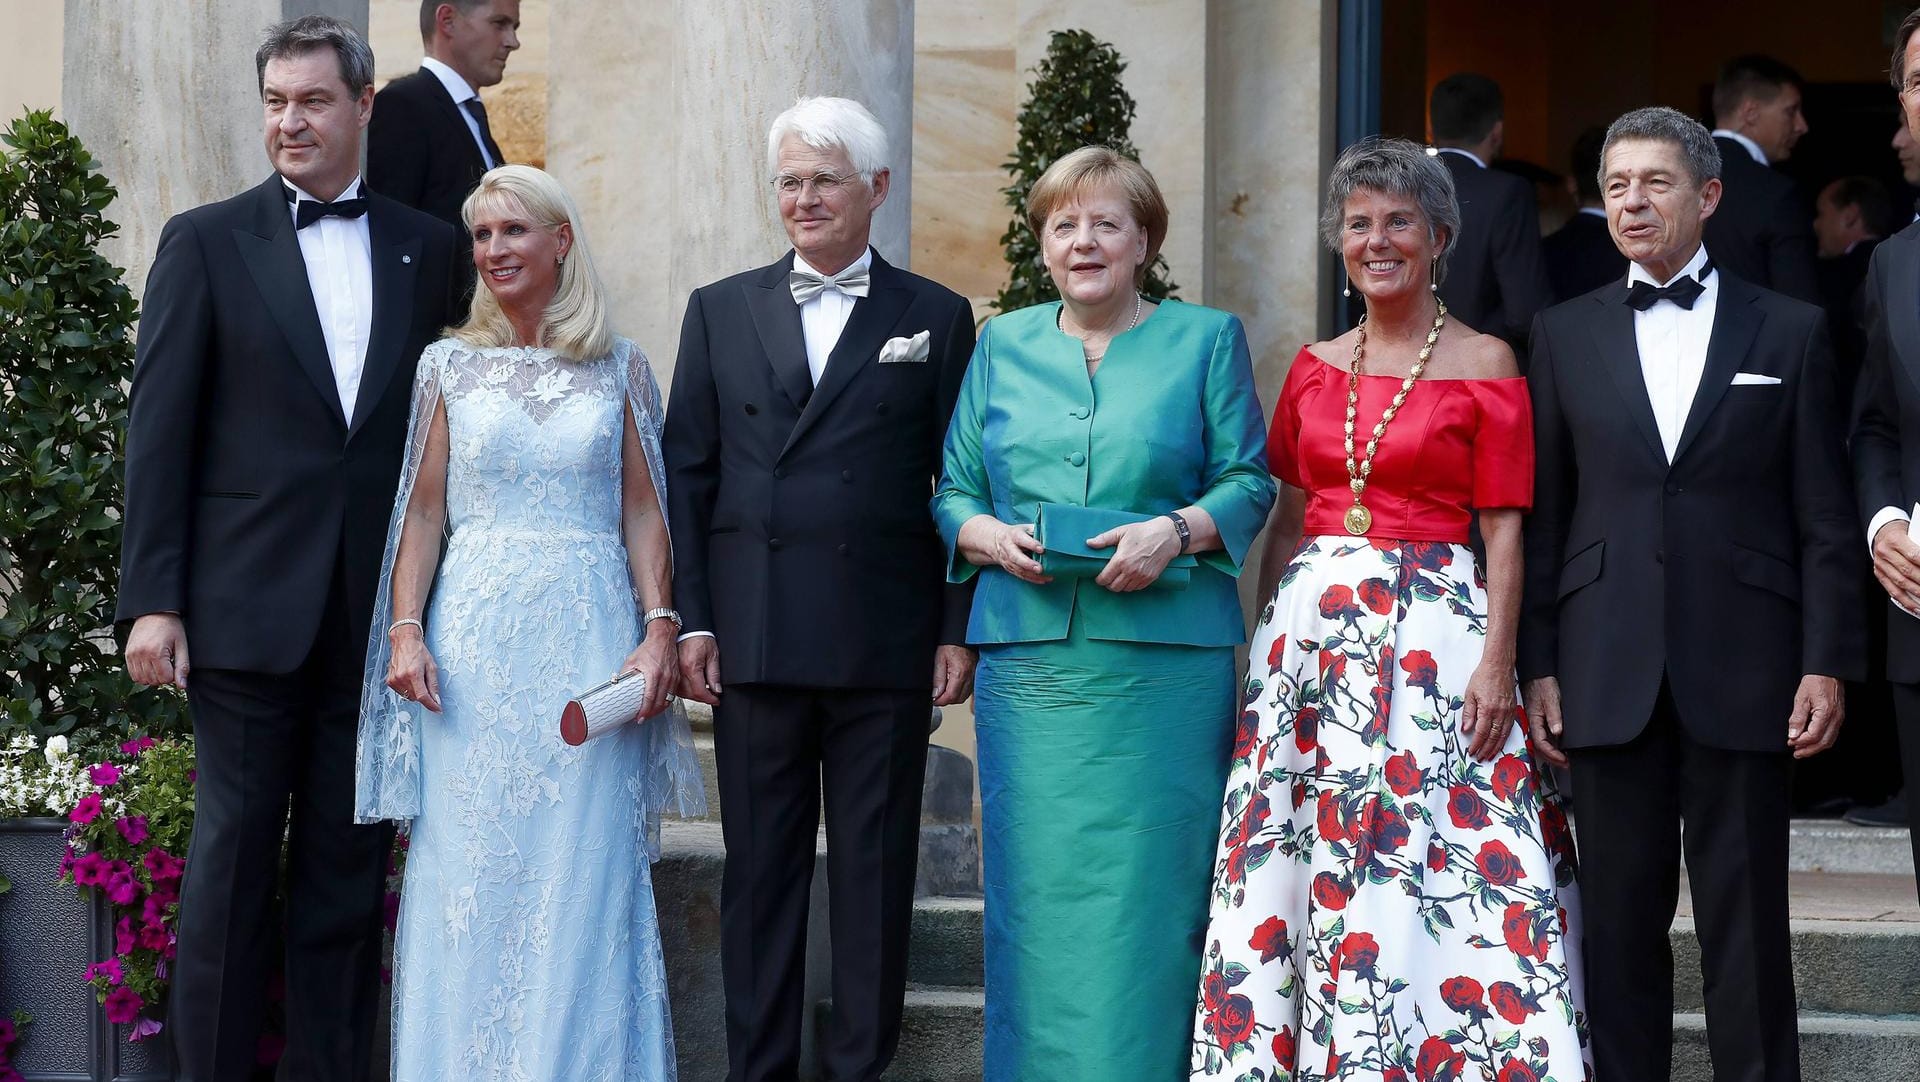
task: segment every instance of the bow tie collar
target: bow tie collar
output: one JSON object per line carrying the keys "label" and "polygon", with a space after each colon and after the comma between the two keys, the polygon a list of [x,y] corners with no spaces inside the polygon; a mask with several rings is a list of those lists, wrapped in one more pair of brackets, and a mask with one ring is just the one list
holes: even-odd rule
{"label": "bow tie collar", "polygon": [[283,190],[288,202],[296,206],[296,229],[304,229],[325,217],[335,216],[347,219],[355,219],[367,214],[367,199],[363,196],[326,202],[310,199],[302,199],[299,192],[291,186],[283,183]]}
{"label": "bow tie collar", "polygon": [[1629,288],[1625,302],[1636,311],[1645,312],[1661,301],[1669,301],[1685,310],[1692,310],[1705,289],[1704,282],[1715,270],[1709,258],[1702,265],[1697,276],[1682,276],[1664,286],[1656,286],[1649,282],[1641,281],[1633,283]]}
{"label": "bow tie collar", "polygon": [[795,303],[803,305],[812,300],[826,289],[834,289],[850,297],[866,297],[869,292],[870,278],[868,265],[857,265],[844,269],[835,275],[822,275],[796,266],[789,272],[788,283]]}

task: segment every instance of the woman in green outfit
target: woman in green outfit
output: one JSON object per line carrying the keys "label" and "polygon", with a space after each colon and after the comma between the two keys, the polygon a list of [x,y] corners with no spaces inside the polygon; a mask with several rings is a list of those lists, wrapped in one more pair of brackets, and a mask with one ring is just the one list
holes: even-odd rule
{"label": "woman in green outfit", "polygon": [[975,350],[945,443],[945,473],[932,505],[957,582],[979,574],[967,638],[982,651],[974,690],[986,860],[986,1082],[1172,1080],[1187,1074],[1192,990],[1200,972],[1211,856],[1234,721],[1234,647],[1245,640],[1235,578],[1276,492],[1264,464],[1264,427],[1241,323],[1232,315],[1192,304],[1145,302],[1138,287],[1164,239],[1169,215],[1156,183],[1142,166],[1104,147],[1088,147],[1058,160],[1031,189],[1026,212],[1063,302],[1037,305],[989,320]]}

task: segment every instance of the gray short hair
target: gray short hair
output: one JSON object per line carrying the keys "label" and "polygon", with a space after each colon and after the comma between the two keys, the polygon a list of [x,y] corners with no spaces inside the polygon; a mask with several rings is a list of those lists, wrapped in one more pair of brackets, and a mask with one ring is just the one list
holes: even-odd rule
{"label": "gray short hair", "polygon": [[806,145],[819,149],[837,147],[845,151],[854,169],[870,182],[876,174],[889,167],[889,143],[887,133],[875,116],[863,105],[851,99],[832,97],[803,97],[773,120],[768,136],[767,155],[769,176],[777,174],[780,145],[788,136],[798,136]]}
{"label": "gray short hair", "polygon": [[1439,230],[1445,229],[1449,240],[1437,254],[1434,282],[1444,281],[1447,263],[1460,235],[1461,220],[1455,187],[1448,169],[1420,145],[1405,139],[1370,136],[1348,147],[1338,156],[1328,180],[1326,199],[1320,221],[1322,237],[1329,249],[1339,253],[1346,203],[1358,191],[1367,190],[1414,199],[1425,221],[1430,239],[1437,243]]}
{"label": "gray short hair", "polygon": [[323,48],[330,48],[336,54],[342,79],[351,93],[357,95],[374,82],[374,57],[368,42],[351,24],[329,16],[309,15],[269,27],[255,57],[259,90],[264,93],[264,69],[270,60],[295,58]]}
{"label": "gray short hair", "polygon": [[1648,140],[1668,143],[1679,148],[1696,186],[1703,185],[1707,180],[1719,178],[1722,164],[1721,153],[1710,132],[1701,123],[1674,109],[1662,106],[1653,106],[1630,111],[1617,119],[1608,127],[1602,147],[1599,180],[1604,192],[1607,154],[1617,142],[1625,140]]}

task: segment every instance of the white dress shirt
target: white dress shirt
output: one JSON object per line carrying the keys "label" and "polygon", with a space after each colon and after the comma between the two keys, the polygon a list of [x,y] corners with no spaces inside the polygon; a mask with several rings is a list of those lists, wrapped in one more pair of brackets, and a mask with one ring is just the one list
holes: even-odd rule
{"label": "white dress shirt", "polygon": [[[820,291],[814,298],[799,306],[809,368],[814,385],[818,386],[829,358],[851,316],[856,299],[831,286]],[[873,251],[869,247],[857,260],[839,273],[843,275],[853,270],[870,268]],[[794,268],[825,275],[808,263],[796,251]]]}
{"label": "white dress shirt", "polygon": [[1474,153],[1460,148],[1448,147],[1438,148],[1438,153],[1458,155],[1468,159],[1481,168],[1487,168],[1487,163]]}
{"label": "white dress shirt", "polygon": [[[323,217],[296,232],[344,416],[351,422],[364,367],[372,320],[372,271],[368,217],[363,215],[357,218]],[[362,183],[358,177],[337,198],[344,199],[365,195]],[[311,195],[290,184],[300,200],[315,201]],[[287,204],[297,224],[297,202]]]}
{"label": "white dress shirt", "polygon": [[500,164],[489,154],[477,120],[466,106],[466,102],[479,99],[479,95],[463,77],[447,65],[433,57],[424,57],[421,66],[436,76],[456,104],[456,109],[464,121],[485,164],[490,169]]}
{"label": "white dress shirt", "polygon": [[1764,166],[1770,166],[1770,162],[1764,151],[1755,141],[1741,133],[1727,129],[1715,129],[1711,132],[1712,136],[1730,139],[1741,145],[1756,162]]}
{"label": "white dress shirt", "polygon": [[[1643,377],[1668,462],[1672,461],[1702,377],[1715,316],[1720,275],[1717,271],[1705,279],[1703,291],[1690,310],[1665,300],[1634,314],[1634,329]],[[1664,286],[1680,277],[1696,276],[1709,259],[1703,245],[1675,278],[1658,282],[1638,264],[1629,264],[1628,287],[1639,281]]]}

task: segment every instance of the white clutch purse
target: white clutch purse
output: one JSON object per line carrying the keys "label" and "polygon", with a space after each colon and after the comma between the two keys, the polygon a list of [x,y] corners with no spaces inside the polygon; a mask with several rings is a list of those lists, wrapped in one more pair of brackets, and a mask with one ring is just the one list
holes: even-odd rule
{"label": "white clutch purse", "polygon": [[560,729],[562,738],[568,745],[577,746],[636,720],[646,693],[646,678],[638,671],[628,671],[569,700],[563,709]]}

